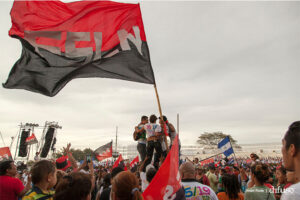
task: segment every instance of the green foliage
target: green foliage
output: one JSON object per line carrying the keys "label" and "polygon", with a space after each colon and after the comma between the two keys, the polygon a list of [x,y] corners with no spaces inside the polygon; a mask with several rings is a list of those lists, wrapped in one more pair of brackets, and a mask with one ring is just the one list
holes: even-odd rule
{"label": "green foliage", "polygon": [[[87,155],[91,155],[94,160],[95,158],[95,157],[92,149],[88,148],[83,149],[85,150],[75,149],[71,148],[70,151],[75,159],[78,161],[84,160],[86,156]],[[61,151],[56,152],[56,158],[58,158],[62,156],[63,156],[63,149],[59,150]]]}

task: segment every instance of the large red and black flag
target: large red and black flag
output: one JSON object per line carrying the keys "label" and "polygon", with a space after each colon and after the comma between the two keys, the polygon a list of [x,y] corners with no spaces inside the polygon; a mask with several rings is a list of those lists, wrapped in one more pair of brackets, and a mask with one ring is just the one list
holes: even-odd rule
{"label": "large red and black flag", "polygon": [[112,141],[108,143],[102,146],[101,146],[94,151],[95,155],[97,159],[97,160],[101,161],[107,158],[113,157],[112,156]]}
{"label": "large red and black flag", "polygon": [[22,54],[20,59],[16,62],[11,71],[7,81],[2,85],[6,88],[18,88],[40,93],[49,96],[55,96],[71,79],[93,77],[112,78],[151,84],[155,84],[154,74],[151,66],[148,48],[139,4],[120,3],[108,1],[84,1],[65,3],[58,1],[15,1],[11,11],[12,26],[9,32],[9,35],[20,40],[22,45]]}

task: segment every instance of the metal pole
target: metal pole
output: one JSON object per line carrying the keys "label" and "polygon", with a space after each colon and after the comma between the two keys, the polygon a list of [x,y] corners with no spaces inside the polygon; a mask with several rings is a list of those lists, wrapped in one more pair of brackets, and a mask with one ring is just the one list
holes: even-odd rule
{"label": "metal pole", "polygon": [[41,138],[37,145],[38,145],[38,146],[39,151],[37,152],[41,152],[42,146],[43,148],[45,134],[48,126],[48,122],[46,120],[44,127]]}
{"label": "metal pole", "polygon": [[[154,86],[154,87],[156,95],[158,106],[159,108],[160,118],[163,119],[162,114],[162,112],[160,102],[158,93],[157,88],[155,83]],[[164,134],[164,141],[166,146],[167,152],[169,152],[169,148],[166,136],[166,134]],[[163,122],[164,126],[164,130],[166,130],[166,124],[164,123]]]}
{"label": "metal pole", "polygon": [[235,160],[236,164],[238,164],[234,150],[229,136],[226,136],[229,138],[230,144],[233,150]]}
{"label": "metal pole", "polygon": [[9,149],[10,147],[10,151],[11,151],[12,145],[15,139],[19,133],[19,131],[16,135],[11,137],[11,141],[10,145]]}
{"label": "metal pole", "polygon": [[[27,162],[28,162],[30,155],[31,152],[32,154],[33,148],[32,144],[30,144],[29,147],[29,149],[27,157]],[[30,127],[31,133],[29,132],[29,136],[33,134],[32,133],[34,133],[34,126],[32,126]]]}
{"label": "metal pole", "polygon": [[208,159],[219,155],[224,153],[218,153],[220,154],[216,154],[212,156],[206,158],[199,161],[200,162]]}
{"label": "metal pole", "polygon": [[21,122],[20,127],[20,129],[18,135],[17,143],[15,152],[14,161],[16,158],[16,156],[18,149],[19,142],[20,136],[21,131],[23,126]]}
{"label": "metal pole", "polygon": [[5,148],[6,145],[3,138],[1,131],[0,130],[1,139],[2,137],[2,141],[4,145]]}
{"label": "metal pole", "polygon": [[117,138],[118,130],[118,126],[116,126],[116,144],[115,153],[117,153]]}
{"label": "metal pole", "polygon": [[179,134],[179,112],[177,115],[177,134]]}
{"label": "metal pole", "polygon": [[14,138],[12,135],[11,140],[11,142],[9,148],[11,152],[11,148],[14,140],[16,136]]}
{"label": "metal pole", "polygon": [[31,150],[30,152],[30,150],[32,145],[29,145],[29,151],[27,157],[27,162],[28,162]]}

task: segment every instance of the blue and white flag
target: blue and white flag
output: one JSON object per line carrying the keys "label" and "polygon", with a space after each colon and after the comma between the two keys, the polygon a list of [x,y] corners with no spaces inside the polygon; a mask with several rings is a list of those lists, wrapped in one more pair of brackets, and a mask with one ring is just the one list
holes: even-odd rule
{"label": "blue and white flag", "polygon": [[234,163],[234,159],[232,158],[231,157],[227,163],[228,164],[233,164]]}
{"label": "blue and white flag", "polygon": [[225,137],[222,141],[218,143],[218,147],[223,153],[226,157],[230,156],[233,152],[233,148],[232,148],[229,137]]}

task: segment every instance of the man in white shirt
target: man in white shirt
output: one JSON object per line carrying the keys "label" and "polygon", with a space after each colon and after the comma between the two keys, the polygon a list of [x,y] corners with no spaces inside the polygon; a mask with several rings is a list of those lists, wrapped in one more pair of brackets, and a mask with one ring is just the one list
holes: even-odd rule
{"label": "man in white shirt", "polygon": [[148,158],[146,162],[145,163],[145,167],[152,162],[153,152],[155,148],[155,150],[157,154],[157,159],[154,160],[154,165],[157,170],[159,166],[159,158],[161,157],[162,151],[161,143],[160,142],[159,137],[161,134],[161,126],[158,124],[156,124],[157,117],[155,115],[151,115],[149,119],[150,123],[145,124],[144,127],[145,132],[146,130],[147,140],[147,156]]}
{"label": "man in white shirt", "polygon": [[294,171],[295,180],[297,180],[297,182],[286,189],[283,193],[281,197],[281,200],[299,200],[300,198],[300,121],[296,121],[290,125],[288,130],[282,140],[282,146],[283,164],[285,168],[289,171]]}
{"label": "man in white shirt", "polygon": [[40,155],[40,152],[36,152],[36,155],[34,157],[34,161],[37,162],[40,160],[39,153]]}
{"label": "man in white shirt", "polygon": [[141,185],[142,192],[144,192],[157,172],[153,165],[149,164],[146,168],[146,172],[140,171]]}
{"label": "man in white shirt", "polygon": [[198,199],[214,200],[218,200],[218,199],[214,191],[208,186],[202,184],[195,180],[195,166],[190,162],[186,162],[181,165],[179,171],[180,171],[181,181],[185,191],[185,196],[187,200]]}

